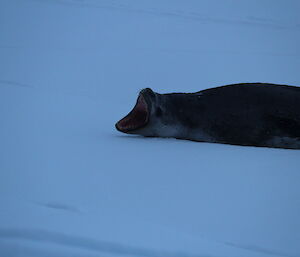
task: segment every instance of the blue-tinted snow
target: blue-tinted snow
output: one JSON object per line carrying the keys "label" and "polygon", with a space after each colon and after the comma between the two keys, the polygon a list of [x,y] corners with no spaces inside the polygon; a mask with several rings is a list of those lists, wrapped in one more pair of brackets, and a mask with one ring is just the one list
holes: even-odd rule
{"label": "blue-tinted snow", "polygon": [[240,82],[267,82],[300,85],[300,25],[298,1],[230,1],[162,0],[158,1],[134,0],[46,0],[1,0],[0,5],[0,159],[0,256],[59,257],[129,256],[148,257],[253,257],[282,256],[295,257],[300,255],[300,151],[246,147],[189,142],[171,139],[151,139],[122,135],[114,130],[114,123],[131,109],[140,88],[150,87],[159,92],[191,92],[215,86]]}

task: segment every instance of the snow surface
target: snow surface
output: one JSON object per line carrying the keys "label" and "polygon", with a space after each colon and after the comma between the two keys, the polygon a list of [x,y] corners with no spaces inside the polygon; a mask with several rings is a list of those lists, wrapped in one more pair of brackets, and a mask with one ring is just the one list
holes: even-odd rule
{"label": "snow surface", "polygon": [[300,85],[300,2],[295,0],[225,1],[201,0],[0,0],[0,7],[0,182],[0,257],[117,257],[121,256],[142,257],[266,257],[270,256],[295,257],[300,256],[300,151],[200,143],[171,139],[158,139],[123,135],[114,130],[114,123],[128,112],[134,104],[139,90],[147,86],[160,93],[175,92],[190,92],[221,85],[243,82],[264,82]]}

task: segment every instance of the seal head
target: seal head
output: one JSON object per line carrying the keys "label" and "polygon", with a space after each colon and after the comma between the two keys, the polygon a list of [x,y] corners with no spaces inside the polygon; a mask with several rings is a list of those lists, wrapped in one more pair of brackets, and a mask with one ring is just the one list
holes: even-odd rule
{"label": "seal head", "polygon": [[[200,107],[197,98],[192,97],[190,100],[188,95],[192,96],[192,94],[183,94],[179,93],[171,94],[160,94],[153,91],[149,88],[141,90],[134,107],[127,115],[115,124],[116,129],[121,132],[129,134],[136,134],[151,137],[171,137],[187,139],[194,130],[192,129],[197,129],[195,135],[190,137],[191,140],[195,138],[199,141],[203,141],[201,130],[197,124],[199,119],[192,117],[195,113],[194,109],[199,110]],[[197,107],[193,106],[196,100]]]}

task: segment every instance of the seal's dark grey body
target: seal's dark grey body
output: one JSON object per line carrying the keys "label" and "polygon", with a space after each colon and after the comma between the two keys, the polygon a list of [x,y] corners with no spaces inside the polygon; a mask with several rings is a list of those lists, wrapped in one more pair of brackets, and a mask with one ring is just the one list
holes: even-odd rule
{"label": "seal's dark grey body", "polygon": [[148,88],[141,91],[135,108],[124,118],[117,123],[116,127],[119,131],[132,134],[138,134],[146,136],[167,137],[173,137],[181,139],[241,145],[275,147],[300,149],[300,87],[260,83],[247,83],[245,84],[237,84],[208,89],[194,93],[183,93],[161,94],[156,93]]}

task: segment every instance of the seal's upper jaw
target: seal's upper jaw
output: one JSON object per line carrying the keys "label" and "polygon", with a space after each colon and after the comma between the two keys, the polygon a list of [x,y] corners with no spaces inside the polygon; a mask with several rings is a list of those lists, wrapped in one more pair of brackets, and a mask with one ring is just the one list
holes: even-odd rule
{"label": "seal's upper jaw", "polygon": [[143,96],[142,92],[141,92],[134,107],[131,112],[119,121],[117,122],[115,126],[118,131],[125,133],[134,133],[135,130],[142,128],[147,125],[147,124],[149,120],[149,108],[144,96]]}

